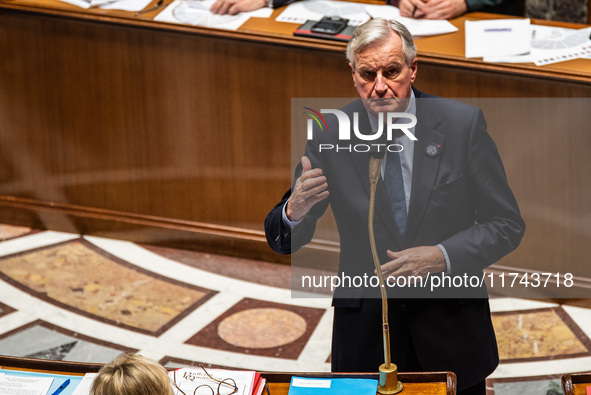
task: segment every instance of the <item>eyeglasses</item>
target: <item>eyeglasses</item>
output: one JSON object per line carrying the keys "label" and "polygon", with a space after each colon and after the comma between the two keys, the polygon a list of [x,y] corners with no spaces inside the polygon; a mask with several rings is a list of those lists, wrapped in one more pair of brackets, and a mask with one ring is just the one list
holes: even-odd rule
{"label": "eyeglasses", "polygon": [[[236,393],[238,390],[236,383],[232,378],[228,378],[221,380],[216,379],[209,374],[203,366],[200,366],[205,373],[208,377],[208,378],[217,383],[218,383],[216,392],[209,384],[202,384],[196,387],[193,392],[193,395],[207,395],[211,392],[211,395],[230,395]],[[176,369],[173,372],[173,385],[184,395],[188,395],[177,385],[176,374]],[[188,380],[192,381],[195,379],[188,376]]]}

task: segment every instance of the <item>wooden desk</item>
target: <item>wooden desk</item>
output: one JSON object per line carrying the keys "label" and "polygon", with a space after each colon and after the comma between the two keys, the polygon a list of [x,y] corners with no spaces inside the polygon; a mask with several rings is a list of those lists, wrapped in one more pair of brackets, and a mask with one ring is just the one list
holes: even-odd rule
{"label": "wooden desk", "polygon": [[[454,373],[448,372],[436,372],[422,373],[419,372],[415,373],[399,373],[399,379],[404,385],[404,389],[400,395],[413,394],[431,395],[442,394],[451,395],[456,393],[456,377]],[[301,373],[263,373],[263,376],[268,379],[271,395],[287,395],[288,393],[290,380],[293,375],[300,376],[321,378],[338,377],[367,378],[378,379],[377,375],[359,373],[355,374],[335,373],[331,374],[315,373],[309,373],[305,374]]]}
{"label": "wooden desk", "polygon": [[[399,379],[404,385],[403,395],[419,394],[424,395],[454,395],[456,391],[456,375],[451,372],[420,372],[418,373],[399,373]],[[50,373],[81,375],[88,372],[97,372],[100,368],[101,364],[56,361],[4,356],[0,356],[0,368],[43,372]],[[287,395],[292,375],[320,378],[337,377],[370,378],[377,379],[377,375],[358,373],[351,374],[309,373],[289,373],[261,372],[262,376],[267,379],[271,395]]]}
{"label": "wooden desk", "polygon": [[[134,13],[96,9],[86,10],[55,0],[0,0],[0,222],[209,251],[288,263],[288,258],[270,252],[262,230],[263,218],[290,184],[290,98],[317,97],[357,97],[343,53],[345,44],[290,36],[295,25],[252,17],[238,32],[154,22],[155,11],[135,17]],[[461,29],[457,33],[417,40],[419,51],[418,89],[445,97],[591,97],[591,60],[565,62],[548,66],[489,64],[463,57],[463,21],[468,18],[488,18],[486,14],[473,14],[451,21]],[[319,231],[313,249],[336,257],[334,225],[328,220],[327,230]],[[527,176],[529,168],[516,167],[508,170],[513,177]],[[504,139],[494,136],[503,153]]]}
{"label": "wooden desk", "polygon": [[591,387],[591,373],[572,373],[563,375],[561,381],[562,381],[562,385],[565,395],[586,395],[587,393],[586,387]]}

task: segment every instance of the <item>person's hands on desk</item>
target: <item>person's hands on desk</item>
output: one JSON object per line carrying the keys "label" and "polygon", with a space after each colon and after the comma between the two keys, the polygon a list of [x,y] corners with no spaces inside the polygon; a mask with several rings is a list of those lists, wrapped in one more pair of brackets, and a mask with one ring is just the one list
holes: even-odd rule
{"label": "person's hands on desk", "polygon": [[449,19],[463,14],[467,12],[467,5],[465,0],[400,0],[399,7],[401,16],[406,17],[428,19]]}
{"label": "person's hands on desk", "polygon": [[211,6],[210,10],[212,13],[222,15],[227,14],[234,15],[240,12],[254,11],[261,8],[267,6],[267,0],[216,0],[214,4]]}

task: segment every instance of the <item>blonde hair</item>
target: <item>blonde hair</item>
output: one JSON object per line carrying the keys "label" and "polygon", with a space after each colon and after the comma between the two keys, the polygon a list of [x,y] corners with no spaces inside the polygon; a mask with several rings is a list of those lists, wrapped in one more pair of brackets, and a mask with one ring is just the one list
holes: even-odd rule
{"label": "blonde hair", "polygon": [[139,355],[128,353],[124,353],[119,356],[112,362],[103,366],[94,381],[89,395],[173,395],[173,391],[167,371],[162,365],[148,358]]}

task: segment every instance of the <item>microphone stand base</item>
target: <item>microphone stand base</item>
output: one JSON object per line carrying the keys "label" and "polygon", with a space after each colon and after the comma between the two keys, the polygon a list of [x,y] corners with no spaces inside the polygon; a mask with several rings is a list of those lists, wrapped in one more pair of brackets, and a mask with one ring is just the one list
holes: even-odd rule
{"label": "microphone stand base", "polygon": [[383,363],[379,368],[379,380],[377,392],[380,394],[397,394],[403,390],[403,386],[402,382],[398,381],[397,374],[397,368],[395,364],[390,364],[390,368],[387,368]]}

